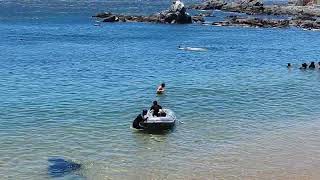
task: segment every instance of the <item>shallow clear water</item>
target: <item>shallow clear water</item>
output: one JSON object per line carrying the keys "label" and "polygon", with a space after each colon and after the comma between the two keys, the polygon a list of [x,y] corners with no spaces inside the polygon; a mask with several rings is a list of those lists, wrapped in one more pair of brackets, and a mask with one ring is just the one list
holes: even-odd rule
{"label": "shallow clear water", "polygon": [[[301,71],[297,68],[301,62],[319,61],[319,33],[292,29],[267,29],[220,27],[193,25],[164,25],[137,23],[122,23],[94,25],[96,21],[89,16],[104,9],[122,12],[147,14],[165,8],[167,2],[162,1],[144,11],[143,7],[150,6],[151,1],[76,1],[0,1],[0,100],[0,176],[4,179],[49,179],[46,171],[49,157],[63,157],[83,164],[84,168],[79,172],[65,176],[61,179],[210,179],[258,178],[319,177],[316,173],[319,165],[319,108],[320,70]],[[150,106],[153,100],[158,100],[163,107],[172,109],[183,124],[178,124],[173,132],[157,135],[141,133],[130,129],[131,122],[142,109]],[[208,48],[207,52],[192,52],[177,50],[178,45]],[[155,96],[156,85],[164,81],[167,86],[167,93],[162,96]],[[285,67],[289,61],[295,66],[290,70]]]}

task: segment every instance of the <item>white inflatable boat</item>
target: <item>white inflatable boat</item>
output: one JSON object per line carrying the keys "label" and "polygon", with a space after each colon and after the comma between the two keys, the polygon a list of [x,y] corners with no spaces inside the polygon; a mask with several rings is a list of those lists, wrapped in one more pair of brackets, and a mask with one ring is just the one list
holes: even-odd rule
{"label": "white inflatable boat", "polygon": [[162,110],[165,114],[165,116],[153,116],[153,110],[149,110],[145,118],[147,118],[148,119],[141,124],[139,125],[141,126],[146,130],[166,130],[171,129],[175,126],[176,118],[174,112],[169,109],[162,109]]}

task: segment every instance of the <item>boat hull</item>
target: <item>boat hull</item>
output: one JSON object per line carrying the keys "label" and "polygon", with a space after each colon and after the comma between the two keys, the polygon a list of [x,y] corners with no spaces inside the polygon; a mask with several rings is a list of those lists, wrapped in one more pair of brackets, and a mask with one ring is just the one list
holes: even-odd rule
{"label": "boat hull", "polygon": [[172,122],[168,123],[145,123],[143,124],[144,130],[153,131],[159,131],[170,130],[174,128],[175,126],[175,122]]}

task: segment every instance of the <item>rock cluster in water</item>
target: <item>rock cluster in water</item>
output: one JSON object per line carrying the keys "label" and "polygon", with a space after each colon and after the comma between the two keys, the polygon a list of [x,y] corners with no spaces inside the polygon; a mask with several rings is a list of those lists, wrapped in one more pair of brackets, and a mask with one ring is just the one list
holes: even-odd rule
{"label": "rock cluster in water", "polygon": [[275,27],[279,28],[283,28],[291,26],[298,27],[305,29],[320,29],[320,21],[315,18],[302,16],[298,16],[293,18],[289,20],[277,19],[265,19],[254,17],[246,17],[234,16],[230,16],[224,21],[216,22],[212,23],[212,25],[221,26],[240,26],[251,27],[270,28]]}
{"label": "rock cluster in water", "polygon": [[320,29],[320,8],[303,6],[295,6],[265,5],[258,0],[245,0],[241,2],[228,2],[221,0],[208,0],[202,4],[194,5],[188,8],[203,10],[215,10],[215,9],[232,12],[244,13],[250,15],[287,15],[292,17],[285,19],[264,19],[256,17],[230,17],[225,20],[226,21],[216,22],[212,25],[227,26],[241,26],[264,27],[286,27],[291,26],[300,27],[306,29]]}
{"label": "rock cluster in water", "polygon": [[204,22],[204,18],[201,16],[190,16],[186,11],[186,9],[183,3],[179,0],[178,0],[174,2],[173,3],[169,10],[166,10],[159,13],[148,16],[123,15],[109,13],[100,13],[92,17],[101,18],[102,18],[104,23],[105,22],[149,22],[154,23],[175,24],[189,24],[193,22]]}
{"label": "rock cluster in water", "polygon": [[[314,30],[320,29],[320,8],[303,6],[272,5],[265,5],[259,0],[243,0],[239,2],[232,2],[221,0],[207,0],[205,3],[190,6],[191,9],[206,10],[221,10],[231,12],[244,13],[250,15],[241,17],[237,16],[228,17],[223,21],[211,23],[212,25],[223,26],[237,26],[260,27],[266,28],[275,27],[282,28],[292,26],[310,30]],[[105,13],[100,13],[92,17],[100,18],[104,22],[144,22],[170,24],[189,24],[194,22],[199,23],[204,23],[205,21],[204,17],[208,16],[212,16],[212,13],[206,13],[195,16],[191,16],[186,12],[186,8],[180,0],[175,0],[169,9],[149,16],[113,14],[109,12]],[[279,19],[279,17],[275,19],[256,17],[253,15],[275,15],[273,16],[284,15],[288,17]]]}
{"label": "rock cluster in water", "polygon": [[254,17],[244,17],[234,16],[230,16],[226,21],[216,22],[212,23],[212,25],[221,26],[233,26],[238,25],[238,26],[257,27],[269,28],[274,27],[288,27],[290,23],[289,24],[289,20],[282,20],[266,19],[262,19]]}

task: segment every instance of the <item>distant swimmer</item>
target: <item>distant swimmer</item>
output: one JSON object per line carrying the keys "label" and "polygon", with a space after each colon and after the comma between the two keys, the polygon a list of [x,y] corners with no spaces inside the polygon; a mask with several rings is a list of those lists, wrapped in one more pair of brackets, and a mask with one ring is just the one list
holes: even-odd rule
{"label": "distant swimmer", "polygon": [[318,67],[320,70],[320,62],[318,62]]}
{"label": "distant swimmer", "polygon": [[307,69],[307,65],[308,67],[307,63],[303,63],[303,65],[302,63],[300,69]]}
{"label": "distant swimmer", "polygon": [[165,91],[165,83],[162,83],[157,89],[157,94],[163,94]]}
{"label": "distant swimmer", "polygon": [[94,27],[95,26],[100,26],[101,24],[100,23],[102,22],[98,21],[95,21]]}
{"label": "distant swimmer", "polygon": [[315,69],[315,63],[313,62],[311,62],[309,66],[309,69]]}
{"label": "distant swimmer", "polygon": [[180,50],[193,51],[206,51],[209,50],[205,48],[191,47],[184,47],[178,46],[179,51]]}
{"label": "distant swimmer", "polygon": [[287,68],[291,68],[292,67],[290,62],[289,64],[288,62],[287,67]]}

